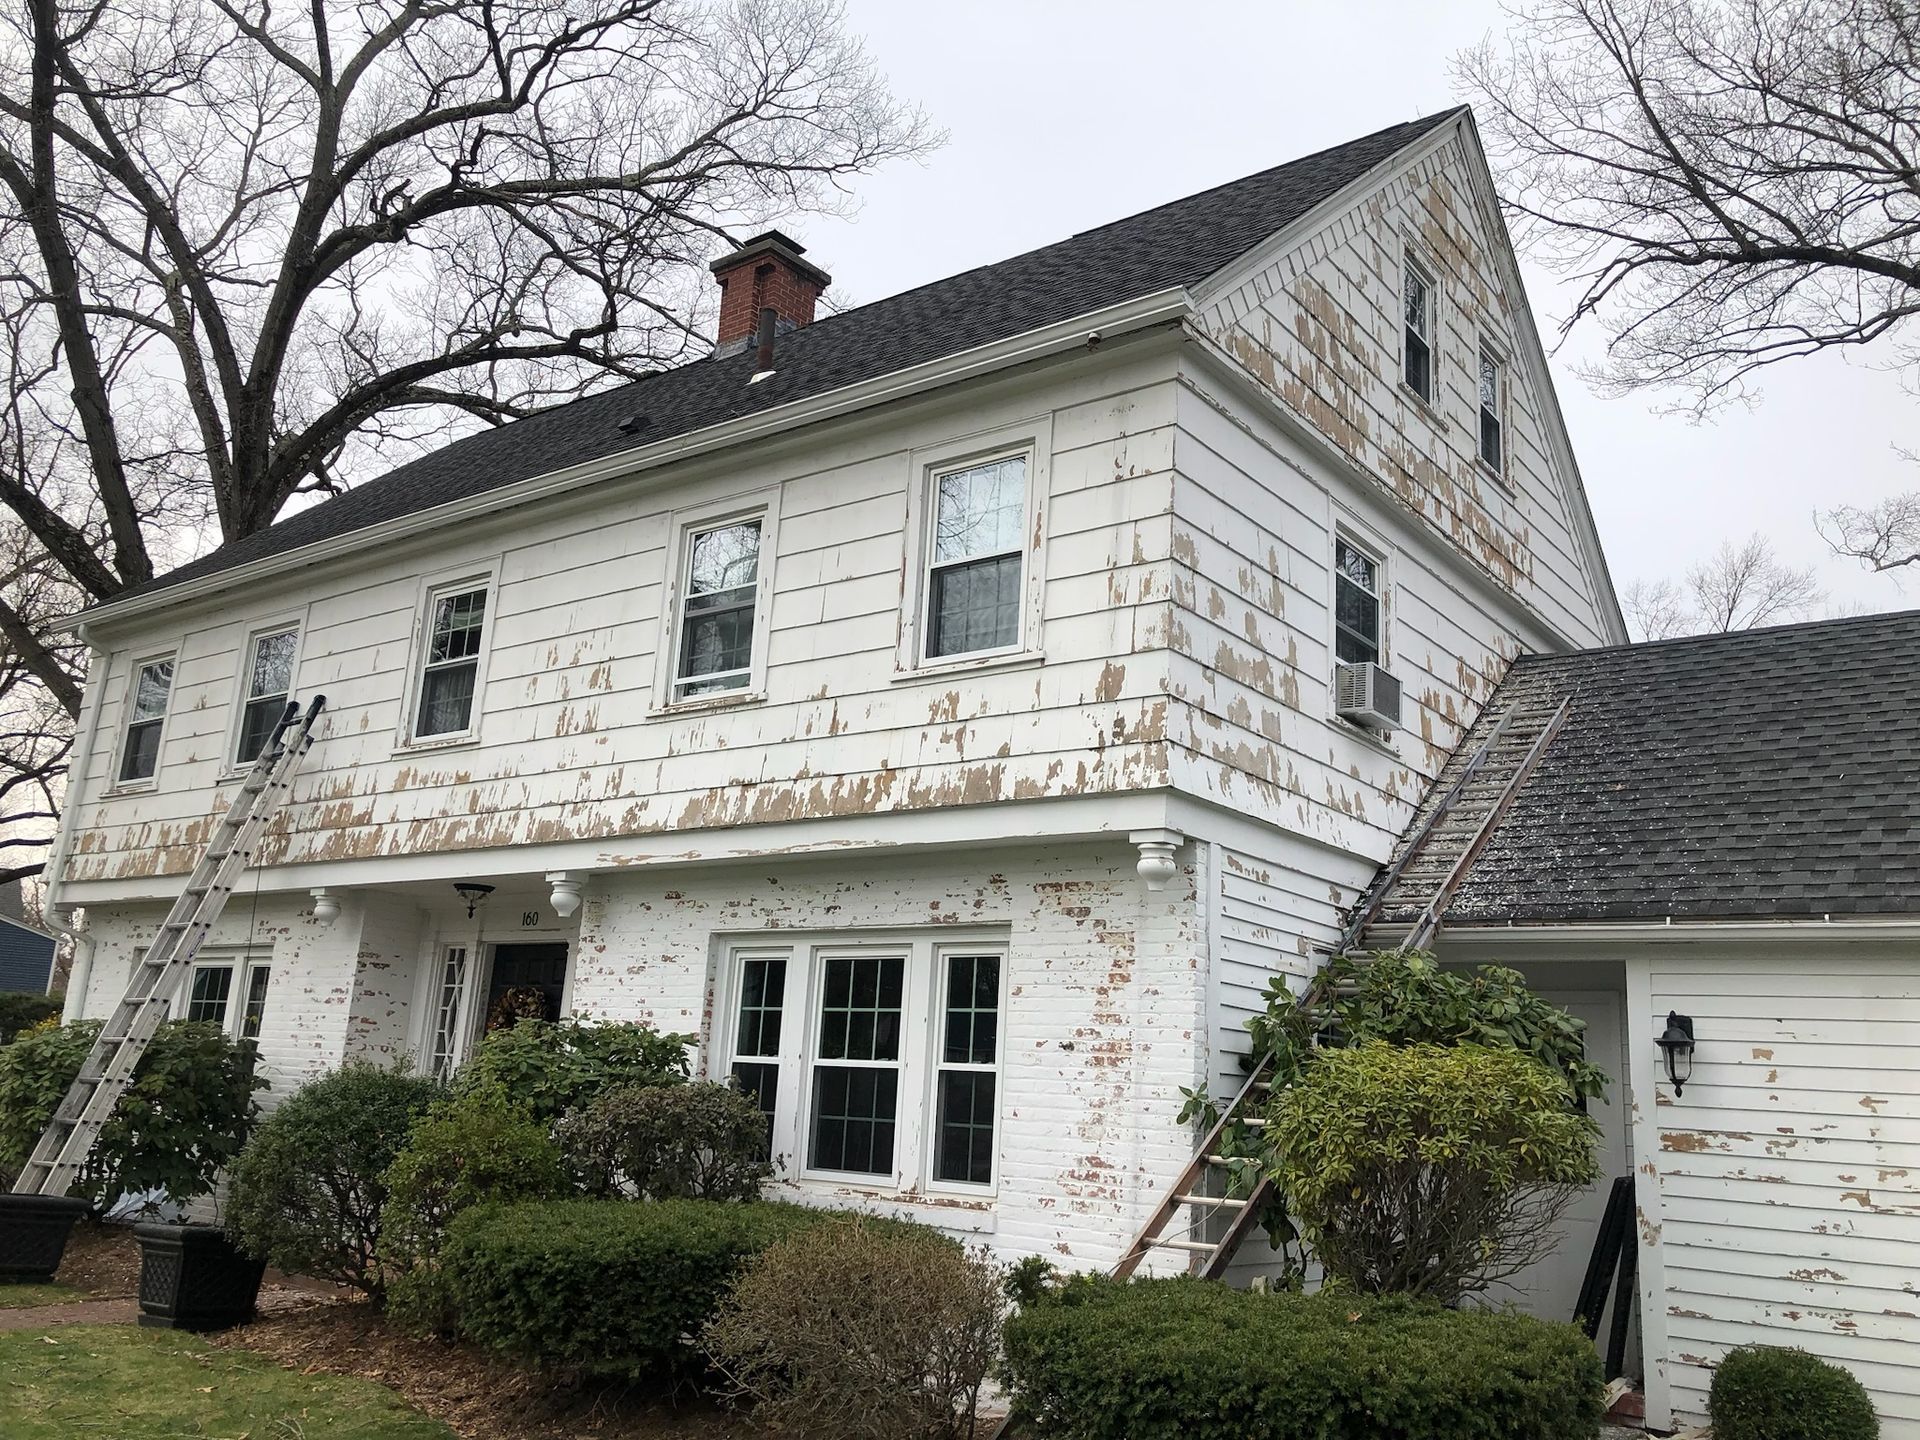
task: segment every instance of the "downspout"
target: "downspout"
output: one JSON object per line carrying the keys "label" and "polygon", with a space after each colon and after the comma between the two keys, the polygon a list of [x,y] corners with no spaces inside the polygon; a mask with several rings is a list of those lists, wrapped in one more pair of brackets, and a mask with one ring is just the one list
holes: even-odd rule
{"label": "downspout", "polygon": [[91,754],[99,720],[101,693],[104,687],[103,653],[95,647],[82,624],[76,632],[88,651],[87,684],[73,752],[70,756],[66,790],[46,870],[43,916],[48,929],[72,942],[73,950],[63,1009],[63,1024],[82,1018],[95,954],[95,941],[84,919],[79,925],[72,924],[73,906],[59,904],[59,896],[75,815],[83,803],[86,767]]}

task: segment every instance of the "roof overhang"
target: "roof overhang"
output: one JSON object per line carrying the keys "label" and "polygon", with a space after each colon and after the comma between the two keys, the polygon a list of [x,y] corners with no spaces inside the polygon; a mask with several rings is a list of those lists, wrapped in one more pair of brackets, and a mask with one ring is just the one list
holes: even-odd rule
{"label": "roof overhang", "polygon": [[[1920,941],[1920,915],[1839,915],[1768,918],[1674,918],[1445,924],[1434,944],[1538,951],[1551,946],[1622,944],[1636,947],[1697,944],[1708,941],[1765,942],[1853,940]],[[1410,926],[1382,924],[1368,929],[1367,943],[1370,948],[1387,948],[1404,938]]]}

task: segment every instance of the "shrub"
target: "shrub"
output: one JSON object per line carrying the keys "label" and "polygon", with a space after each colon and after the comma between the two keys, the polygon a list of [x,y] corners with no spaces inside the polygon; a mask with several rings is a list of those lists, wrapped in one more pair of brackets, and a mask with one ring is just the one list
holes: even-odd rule
{"label": "shrub", "polygon": [[1601,1366],[1593,1347],[1576,1327],[1511,1313],[1448,1310],[1404,1297],[1356,1297],[1349,1293],[1259,1294],[1188,1278],[1123,1282],[1085,1277],[1016,1315],[1007,1322],[1005,1376],[1017,1413],[1036,1419],[1041,1432],[1061,1440],[1393,1440],[1415,1435],[1425,1440],[1580,1440],[1597,1435],[1602,1406]]}
{"label": "shrub", "polygon": [[607,1195],[632,1194],[652,1199],[752,1200],[771,1169],[766,1160],[766,1122],[756,1103],[731,1084],[701,1082],[670,1086],[620,1086],[604,1092],[559,1123],[559,1142],[591,1192]]}
{"label": "shrub", "polygon": [[980,1388],[995,1357],[1005,1308],[1001,1267],[929,1229],[878,1228],[858,1220],[843,1220],[776,1242],[747,1264],[721,1311],[703,1330],[703,1347],[740,1396],[754,1400],[758,1417],[771,1428],[866,1440],[956,1440],[974,1433]]}
{"label": "shrub", "polygon": [[[252,1041],[235,1041],[218,1026],[202,1022],[173,1021],[159,1026],[135,1068],[134,1079],[117,1104],[72,1191],[99,1209],[109,1208],[127,1195],[159,1190],[179,1203],[209,1192],[218,1173],[240,1150],[256,1112],[253,1092],[265,1084],[254,1075],[255,1050]],[[76,1076],[101,1026],[96,1020],[36,1030],[0,1050],[0,1169],[16,1175]]]}
{"label": "shrub", "polygon": [[683,1199],[658,1202],[580,1199],[477,1207],[453,1219],[442,1253],[443,1272],[465,1336],[529,1362],[602,1374],[640,1375],[676,1367],[696,1358],[690,1339],[716,1310],[745,1261],[780,1239],[829,1222],[833,1213],[798,1206],[764,1202],[728,1204]]}
{"label": "shrub", "polygon": [[1372,1043],[1324,1052],[1273,1098],[1267,1131],[1273,1178],[1290,1200],[1294,1216],[1328,1272],[1364,1294],[1403,1293],[1448,1302],[1525,1268],[1553,1242],[1553,1223],[1575,1194],[1597,1176],[1595,1122],[1572,1108],[1570,1090],[1558,1073],[1514,1050]]}
{"label": "shrub", "polygon": [[228,1230],[242,1249],[280,1268],[353,1286],[379,1298],[384,1288],[380,1257],[380,1221],[387,1198],[385,1178],[416,1120],[444,1091],[435,1080],[363,1064],[351,1064],[304,1084],[262,1121],[229,1173]]}
{"label": "shrub", "polygon": [[387,1196],[381,1219],[381,1255],[387,1266],[387,1305],[395,1320],[416,1331],[449,1333],[453,1327],[438,1259],[451,1218],[482,1202],[556,1198],[571,1188],[565,1162],[547,1130],[497,1089],[473,1089],[439,1100],[413,1123],[405,1145],[385,1175]]}
{"label": "shrub", "polygon": [[0,1047],[12,1042],[20,1032],[33,1028],[61,1014],[64,1002],[63,996],[38,994],[30,992],[0,992]]}
{"label": "shrub", "polygon": [[1713,1374],[1708,1404],[1715,1440],[1876,1440],[1880,1429],[1870,1400],[1862,1384],[1847,1370],[1799,1349],[1752,1346],[1729,1351]]}
{"label": "shrub", "polygon": [[549,1122],[583,1105],[603,1091],[619,1085],[662,1085],[682,1082],[688,1074],[687,1049],[695,1037],[659,1034],[639,1024],[570,1019],[556,1022],[530,1018],[487,1034],[456,1080],[456,1089],[500,1087],[536,1119]]}

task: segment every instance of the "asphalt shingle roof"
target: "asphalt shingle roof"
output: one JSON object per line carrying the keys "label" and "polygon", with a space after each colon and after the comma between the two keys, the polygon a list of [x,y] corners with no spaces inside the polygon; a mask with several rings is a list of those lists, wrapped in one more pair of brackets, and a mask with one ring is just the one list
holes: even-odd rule
{"label": "asphalt shingle roof", "polygon": [[[159,589],[531,478],[868,380],[1164,289],[1203,280],[1457,113],[1450,110],[1370,135],[999,262],[817,321],[780,338],[775,375],[751,387],[753,352],[704,359],[468,437],[168,573],[144,588]],[[647,417],[643,429],[622,429],[636,414]]]}
{"label": "asphalt shingle roof", "polygon": [[[1679,918],[1756,919],[1920,912],[1920,617],[1916,611],[1518,660],[1458,752],[1471,753],[1503,707],[1524,698],[1572,696],[1568,719],[1492,834],[1445,916],[1446,924]],[[1389,895],[1382,919],[1406,920]]]}

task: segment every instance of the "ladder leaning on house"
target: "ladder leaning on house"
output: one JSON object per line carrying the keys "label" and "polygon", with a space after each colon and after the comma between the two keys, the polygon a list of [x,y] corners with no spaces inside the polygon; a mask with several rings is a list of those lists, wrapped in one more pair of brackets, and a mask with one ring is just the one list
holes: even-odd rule
{"label": "ladder leaning on house", "polygon": [[[1424,808],[1404,849],[1356,905],[1343,934],[1327,958],[1352,953],[1392,893],[1402,906],[1425,901],[1399,948],[1404,951],[1422,948],[1432,940],[1457,890],[1505,812],[1564,723],[1571,702],[1521,698],[1506,707],[1453,782]],[[1275,1059],[1270,1052],[1256,1059],[1239,1091],[1221,1111],[1194,1154],[1111,1272],[1126,1278],[1156,1249],[1185,1253],[1190,1271],[1206,1278],[1220,1278],[1273,1199],[1272,1183],[1263,1175],[1245,1196],[1232,1195],[1235,1162],[1221,1151],[1223,1139],[1236,1128],[1258,1131],[1267,1123],[1261,1115],[1272,1089]],[[1338,996],[1323,967],[1296,1003],[1305,1010],[1316,1011]]]}
{"label": "ladder leaning on house", "polygon": [[313,729],[325,707],[324,696],[315,696],[305,709],[292,702],[251,767],[159,931],[135,967],[123,998],[103,1025],[80,1070],[13,1185],[14,1194],[65,1196],[78,1175],[153,1036],[167,1014],[176,990],[252,858],[269,822],[288,803],[294,771],[314,738]]}

